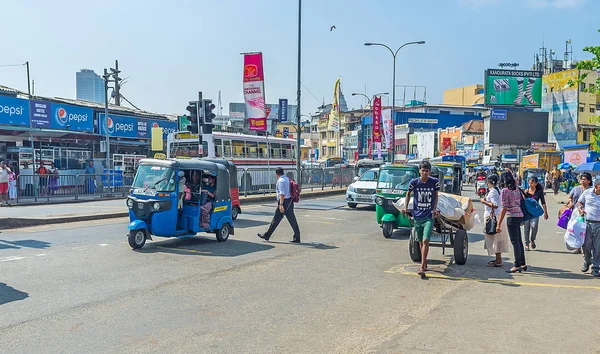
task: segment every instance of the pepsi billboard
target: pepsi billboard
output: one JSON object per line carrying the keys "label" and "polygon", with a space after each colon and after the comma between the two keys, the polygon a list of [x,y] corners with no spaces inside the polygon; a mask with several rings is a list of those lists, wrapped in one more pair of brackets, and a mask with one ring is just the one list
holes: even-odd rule
{"label": "pepsi billboard", "polygon": [[50,127],[55,129],[88,132],[93,132],[94,127],[93,120],[94,114],[93,109],[89,108],[64,104],[52,103],[51,106],[51,117]]}
{"label": "pepsi billboard", "polygon": [[[151,139],[151,129],[154,127],[158,127],[163,128],[163,139],[166,139],[168,134],[177,131],[177,122],[139,118],[130,116],[117,115],[113,114],[109,114],[108,121],[108,132],[110,137],[119,137],[139,139]],[[102,136],[106,134],[106,119],[104,113],[99,113],[99,132]]]}
{"label": "pepsi billboard", "polygon": [[28,100],[24,99],[7,96],[0,96],[0,125],[7,125],[24,126],[29,127],[30,108]]}

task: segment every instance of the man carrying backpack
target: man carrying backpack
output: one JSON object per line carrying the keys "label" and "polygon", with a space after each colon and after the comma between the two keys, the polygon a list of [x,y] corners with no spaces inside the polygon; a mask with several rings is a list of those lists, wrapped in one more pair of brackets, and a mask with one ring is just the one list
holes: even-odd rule
{"label": "man carrying backpack", "polygon": [[279,224],[285,215],[294,232],[292,243],[300,243],[300,231],[294,212],[294,199],[298,200],[298,190],[295,182],[292,182],[285,176],[282,168],[278,167],[275,172],[277,177],[276,190],[278,205],[274,216],[269,228],[266,233],[262,234],[258,233],[258,237],[268,241]]}

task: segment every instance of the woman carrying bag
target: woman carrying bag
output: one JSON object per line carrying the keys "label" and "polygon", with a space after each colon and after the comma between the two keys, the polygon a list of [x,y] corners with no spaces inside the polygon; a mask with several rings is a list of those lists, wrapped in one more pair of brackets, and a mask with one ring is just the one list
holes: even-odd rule
{"label": "woman carrying bag", "polygon": [[485,197],[481,199],[481,203],[485,206],[484,219],[484,224],[485,248],[488,252],[489,257],[495,255],[495,259],[488,262],[487,267],[502,267],[502,253],[508,253],[510,240],[507,231],[505,219],[500,228],[500,233],[496,232],[498,224],[497,223],[500,215],[501,207],[500,209],[501,201],[500,192],[497,186],[498,180],[498,175],[491,175],[487,178],[488,192]]}

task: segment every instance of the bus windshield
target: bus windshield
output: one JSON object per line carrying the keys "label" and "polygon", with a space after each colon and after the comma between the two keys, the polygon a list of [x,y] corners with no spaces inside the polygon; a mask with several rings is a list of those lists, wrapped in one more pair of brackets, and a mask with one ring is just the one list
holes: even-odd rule
{"label": "bus windshield", "polygon": [[175,184],[173,178],[173,169],[165,167],[155,166],[143,165],[138,168],[132,187],[135,188],[143,188],[154,189],[161,192],[173,192],[175,189]]}

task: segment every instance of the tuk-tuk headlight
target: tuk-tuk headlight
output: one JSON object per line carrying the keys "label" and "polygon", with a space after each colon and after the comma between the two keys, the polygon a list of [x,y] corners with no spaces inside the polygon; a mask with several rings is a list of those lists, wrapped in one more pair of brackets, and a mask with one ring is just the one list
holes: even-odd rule
{"label": "tuk-tuk headlight", "polygon": [[155,202],[154,204],[153,202],[153,207],[155,211],[156,211],[160,210],[161,206],[159,202]]}
{"label": "tuk-tuk headlight", "polygon": [[126,202],[127,207],[129,208],[133,208],[134,202],[132,199],[128,198]]}
{"label": "tuk-tuk headlight", "polygon": [[377,205],[382,206],[383,204],[383,199],[380,197],[376,197],[375,201]]}

